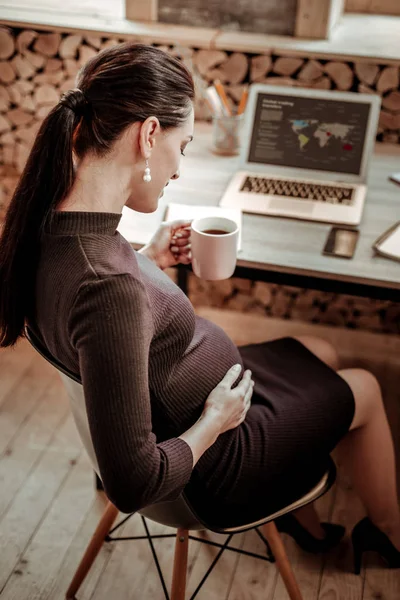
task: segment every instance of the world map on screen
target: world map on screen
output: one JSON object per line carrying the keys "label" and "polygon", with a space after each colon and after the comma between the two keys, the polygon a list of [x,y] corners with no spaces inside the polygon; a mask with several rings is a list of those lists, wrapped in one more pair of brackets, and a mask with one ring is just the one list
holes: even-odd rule
{"label": "world map on screen", "polygon": [[350,151],[354,148],[351,139],[351,133],[354,127],[346,124],[321,122],[315,119],[306,120],[298,119],[290,120],[292,131],[296,136],[301,150],[306,150],[307,145],[313,137],[318,139],[320,149],[328,146],[335,141],[341,142],[343,151]]}

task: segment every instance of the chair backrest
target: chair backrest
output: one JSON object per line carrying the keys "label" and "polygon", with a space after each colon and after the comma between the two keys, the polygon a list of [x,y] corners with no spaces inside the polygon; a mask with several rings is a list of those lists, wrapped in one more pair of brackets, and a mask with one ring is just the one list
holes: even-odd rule
{"label": "chair backrest", "polygon": [[81,440],[91,462],[93,468],[99,477],[100,476],[98,464],[93,445],[89,427],[83,388],[82,384],[75,381],[64,373],[60,372],[60,376],[68,394],[71,411]]}
{"label": "chair backrest", "polygon": [[78,376],[69,370],[50,354],[34,333],[29,327],[25,327],[25,333],[27,338],[36,351],[40,354],[51,364],[57,369],[68,394],[71,410],[80,438],[89,457],[94,470],[99,476],[99,469],[91,437],[87,415],[83,387]]}
{"label": "chair backrest", "polygon": [[[69,370],[51,355],[31,329],[25,325],[25,333],[26,337],[36,351],[58,370],[63,383],[67,391],[72,414],[81,440],[95,471],[100,478],[99,468],[92,441],[87,414],[83,387],[80,378]],[[185,498],[182,494],[177,500],[153,504],[139,511],[144,516],[159,523],[172,527],[199,530],[205,528],[188,504]]]}

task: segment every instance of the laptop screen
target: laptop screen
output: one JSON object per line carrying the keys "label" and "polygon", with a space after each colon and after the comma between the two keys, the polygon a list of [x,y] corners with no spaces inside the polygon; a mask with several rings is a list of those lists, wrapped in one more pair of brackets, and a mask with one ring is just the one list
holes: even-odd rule
{"label": "laptop screen", "polygon": [[359,175],[360,173],[366,133],[371,105],[363,102],[316,98],[263,93],[258,93],[248,158],[248,162]]}

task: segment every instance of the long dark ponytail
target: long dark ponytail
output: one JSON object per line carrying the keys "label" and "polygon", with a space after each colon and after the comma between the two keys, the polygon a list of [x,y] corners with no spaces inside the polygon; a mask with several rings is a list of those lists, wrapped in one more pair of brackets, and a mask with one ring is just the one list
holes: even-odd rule
{"label": "long dark ponytail", "polygon": [[12,346],[23,334],[25,321],[34,309],[35,278],[40,254],[40,241],[44,226],[53,211],[69,193],[74,181],[73,151],[79,159],[89,152],[99,155],[107,153],[126,127],[137,121],[144,121],[149,115],[157,116],[163,129],[180,126],[188,117],[194,95],[193,79],[182,62],[153,47],[138,44],[126,43],[103,51],[90,60],[80,72],[77,79],[78,88],[67,92],[44,120],[39,131],[7,212],[0,240],[0,347]]}

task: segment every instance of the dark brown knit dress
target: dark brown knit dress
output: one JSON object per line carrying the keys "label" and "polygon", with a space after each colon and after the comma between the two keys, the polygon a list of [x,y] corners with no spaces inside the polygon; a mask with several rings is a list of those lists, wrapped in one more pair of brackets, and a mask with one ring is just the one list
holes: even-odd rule
{"label": "dark brown knit dress", "polygon": [[[82,212],[55,212],[45,231],[37,275],[35,316],[30,323],[52,355],[82,379],[91,433],[102,479],[109,497],[122,512],[133,512],[148,504],[175,498],[185,489],[201,515],[218,519],[221,525],[260,517],[300,497],[318,481],[327,465],[328,455],[349,428],[354,412],[354,399],[347,383],[296,340],[288,338],[238,349],[219,326],[195,316],[191,303],[180,289],[154,263],[132,249],[129,243],[116,231],[121,214]],[[238,362],[251,369],[256,383],[251,407],[243,425],[220,436],[193,469],[191,449],[178,436],[194,424],[201,414],[206,398],[232,365]]]}

